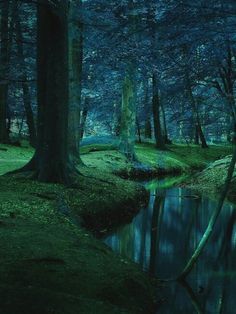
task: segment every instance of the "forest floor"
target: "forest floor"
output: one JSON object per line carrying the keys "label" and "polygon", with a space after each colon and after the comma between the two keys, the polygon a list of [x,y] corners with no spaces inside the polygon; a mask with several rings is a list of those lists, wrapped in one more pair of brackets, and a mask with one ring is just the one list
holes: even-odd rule
{"label": "forest floor", "polygon": [[[115,151],[108,145],[93,145],[82,147],[82,160],[87,167],[80,165],[79,187],[75,188],[52,184],[43,184],[18,176],[0,176],[0,252],[1,256],[0,273],[0,309],[3,314],[27,314],[62,313],[69,314],[80,313],[84,314],[129,313],[154,313],[158,291],[153,281],[136,264],[114,253],[92,234],[104,235],[114,226],[131,220],[143,202],[147,201],[148,195],[139,185],[129,180],[125,180],[114,174],[131,174],[132,166],[126,162],[122,155]],[[157,173],[162,169],[175,172],[187,172],[193,169],[201,169],[213,161],[230,154],[232,149],[228,147],[218,146],[205,150],[195,147],[177,146],[171,145],[168,151],[157,152],[151,144],[136,146],[137,158],[144,163],[144,169],[152,169]],[[23,166],[31,157],[34,151],[25,144],[21,147],[0,145],[0,175]],[[162,163],[156,167],[157,161]]]}

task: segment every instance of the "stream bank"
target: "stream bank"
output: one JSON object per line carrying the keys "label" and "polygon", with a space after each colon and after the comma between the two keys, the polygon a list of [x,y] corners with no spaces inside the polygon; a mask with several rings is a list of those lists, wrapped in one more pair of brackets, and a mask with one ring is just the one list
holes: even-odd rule
{"label": "stream bank", "polygon": [[[137,184],[114,175],[115,170],[130,169],[130,165],[125,161],[122,155],[106,146],[105,148],[97,147],[84,147],[82,151],[82,158],[87,167],[80,166],[79,188],[69,188],[54,184],[43,184],[17,176],[0,176],[0,243],[1,255],[0,274],[1,278],[0,291],[0,308],[4,314],[26,314],[30,313],[39,314],[59,313],[72,314],[79,312],[83,314],[130,313],[128,314],[154,313],[159,299],[156,286],[151,277],[141,271],[140,267],[127,258],[115,254],[92,234],[103,235],[119,224],[129,222],[147,200],[147,192]],[[196,163],[195,156],[200,155],[195,148],[183,149],[172,147],[172,152],[165,152],[160,154],[150,145],[144,147],[138,146],[138,155],[141,161],[149,168],[153,169],[157,159],[171,171],[177,167],[184,173],[196,167],[201,167],[215,157],[226,153],[227,149],[218,148],[205,152],[206,156]],[[2,145],[0,170],[1,174],[19,167],[26,163],[34,153],[31,148]],[[185,163],[184,156],[189,150],[193,153]],[[176,185],[178,180],[173,179]]]}
{"label": "stream bank", "polygon": [[5,314],[47,314],[55,313],[72,314],[77,313],[88,314],[125,313],[129,314],[154,313],[156,306],[156,289],[150,277],[141,271],[140,267],[129,260],[118,256],[99,240],[91,234],[99,231],[107,232],[110,227],[122,222],[130,221],[145,200],[147,195],[141,186],[110,174],[83,167],[83,176],[79,177],[79,189],[69,188],[54,184],[43,184],[17,176],[0,176],[0,252],[1,256],[0,273],[1,278],[0,291],[0,311]]}
{"label": "stream bank", "polygon": [[164,279],[162,286],[159,285],[158,294],[164,301],[156,312],[162,314],[169,313],[173,314],[186,313],[218,313],[219,305],[222,309],[221,313],[234,314],[235,304],[235,294],[236,284],[235,279],[236,269],[235,265],[236,251],[235,241],[236,231],[235,227],[236,217],[236,207],[226,201],[208,243],[190,274],[185,282],[170,281],[166,283],[165,279],[176,278],[182,271],[196,248],[204,233],[209,221],[217,206],[218,195],[211,199],[209,195],[205,195],[184,187],[172,187],[169,178],[147,182],[145,186],[150,192],[150,198],[148,206],[139,212],[131,222],[122,226],[104,238],[104,242],[121,256],[129,258],[139,264],[148,273],[155,278]]}

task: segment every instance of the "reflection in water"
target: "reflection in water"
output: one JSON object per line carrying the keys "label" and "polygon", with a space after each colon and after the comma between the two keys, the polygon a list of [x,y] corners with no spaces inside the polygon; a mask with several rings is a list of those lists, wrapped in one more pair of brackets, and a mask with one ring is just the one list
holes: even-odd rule
{"label": "reflection in water", "polygon": [[[213,200],[196,195],[196,193],[184,188],[172,188],[168,190],[157,188],[153,183],[149,183],[150,197],[148,208],[141,210],[131,223],[121,228],[104,240],[114,250],[142,265],[143,269],[160,278],[176,277],[180,273],[196,247],[207,226],[210,217],[217,204],[217,200]],[[172,314],[179,313],[205,313],[230,314],[236,313],[236,303],[234,294],[236,289],[236,210],[231,204],[225,204],[214,230],[213,234],[206,248],[188,278],[188,283],[182,283],[174,282],[165,286],[161,292],[168,301],[164,303],[159,313],[168,313]]]}

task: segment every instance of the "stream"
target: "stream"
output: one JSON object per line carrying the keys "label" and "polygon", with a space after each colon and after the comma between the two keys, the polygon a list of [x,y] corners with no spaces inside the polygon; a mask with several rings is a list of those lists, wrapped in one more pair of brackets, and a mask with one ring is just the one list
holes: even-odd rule
{"label": "stream", "polygon": [[[207,226],[209,219],[217,204],[218,195],[215,195],[215,199],[211,199],[206,196],[202,196],[186,188],[173,187],[168,189],[168,179],[146,182],[145,187],[151,192],[148,207],[141,210],[131,223],[123,226],[105,238],[104,242],[116,252],[140,264],[145,272],[149,272],[152,276],[162,279],[173,278],[180,274],[201,238]],[[236,213],[235,207],[229,203],[225,203],[213,232],[212,236],[199,260],[188,278],[186,284],[181,284],[175,281],[162,284],[157,293],[164,299],[157,313],[184,314],[200,313],[225,314],[236,314],[236,300],[235,296],[236,286]]]}

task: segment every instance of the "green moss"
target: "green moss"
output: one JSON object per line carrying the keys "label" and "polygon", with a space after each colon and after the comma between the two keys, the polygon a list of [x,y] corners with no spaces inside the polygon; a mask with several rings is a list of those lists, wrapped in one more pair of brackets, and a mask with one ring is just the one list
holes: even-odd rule
{"label": "green moss", "polygon": [[92,151],[92,152],[97,151],[107,151],[114,150],[116,149],[115,145],[109,144],[89,144],[91,145],[82,146],[80,149],[81,154],[84,155],[82,154],[87,154]]}

